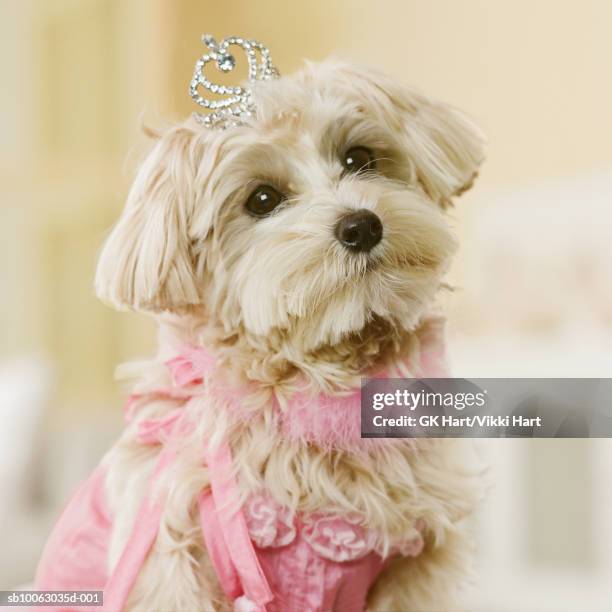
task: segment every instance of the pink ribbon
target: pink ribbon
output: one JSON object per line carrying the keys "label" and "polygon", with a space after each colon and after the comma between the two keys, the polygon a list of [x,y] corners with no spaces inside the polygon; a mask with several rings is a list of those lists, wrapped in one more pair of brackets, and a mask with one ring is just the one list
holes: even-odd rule
{"label": "pink ribbon", "polygon": [[174,382],[177,386],[182,387],[202,383],[205,376],[210,374],[214,371],[215,365],[215,357],[202,347],[185,346],[177,356],[167,361],[166,364],[170,371]]}
{"label": "pink ribbon", "polygon": [[[210,538],[206,542],[208,548],[221,548],[223,544],[216,539],[222,538],[234,569],[238,575],[244,593],[251,601],[265,610],[265,605],[273,600],[273,595],[255,552],[242,509],[232,509],[238,498],[238,487],[233,473],[231,452],[227,444],[223,444],[214,450],[207,450],[205,455],[210,474],[213,503],[210,507],[214,510],[220,529],[212,533],[205,528],[205,516],[202,522],[204,534],[209,534]],[[231,587],[233,576],[227,575],[227,588]],[[216,567],[218,574],[225,566]]]}
{"label": "pink ribbon", "polygon": [[[164,505],[158,501],[153,503],[147,492],[135,518],[134,528],[112,573],[104,588],[104,612],[117,612],[123,610],[128,597],[143,564],[156,538]],[[149,492],[157,477],[171,464],[175,457],[175,452],[164,449],[161,454],[148,486]]]}
{"label": "pink ribbon", "polygon": [[169,437],[178,420],[184,412],[184,408],[177,408],[160,419],[151,419],[140,422],[138,426],[138,437],[141,442],[146,445],[155,445],[163,442],[165,438]]}
{"label": "pink ribbon", "polygon": [[[254,549],[242,510],[238,508],[231,512],[231,506],[238,499],[238,487],[233,473],[231,451],[226,443],[212,451],[206,448],[204,458],[209,470],[211,482],[210,489],[202,491],[197,500],[202,531],[207,549],[224,593],[233,601],[244,595],[263,612],[273,596]],[[162,451],[137,514],[132,533],[104,589],[104,611],[115,612],[123,609],[140,571],[156,539],[163,511],[162,500],[152,501],[149,493],[159,477],[176,458],[176,451],[166,447]],[[204,349],[188,347],[183,353],[167,362],[175,385],[179,387],[201,384],[205,376],[214,371],[214,358]],[[168,438],[180,433],[186,424],[181,417],[185,414],[184,407],[180,406],[159,419],[143,420],[138,427],[138,438],[144,445],[163,444]],[[154,395],[183,398],[183,394],[168,390],[161,390]],[[130,398],[129,403],[131,408],[135,398]]]}

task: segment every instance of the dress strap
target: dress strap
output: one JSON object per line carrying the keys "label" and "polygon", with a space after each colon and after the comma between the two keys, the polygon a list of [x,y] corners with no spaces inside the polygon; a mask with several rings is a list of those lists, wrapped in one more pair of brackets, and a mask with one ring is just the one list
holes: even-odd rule
{"label": "dress strap", "polygon": [[[212,450],[206,449],[205,459],[209,469],[213,502],[204,506],[211,511],[203,515],[201,506],[201,516],[204,535],[211,534],[211,528],[205,524],[207,520],[219,526],[210,541],[206,538],[207,547],[209,551],[220,548],[226,551],[221,563],[215,567],[220,578],[226,571],[226,566],[232,565],[240,583],[240,591],[259,609],[264,610],[267,603],[271,602],[274,597],[260,564],[250,536],[243,511],[235,505],[239,502],[238,489],[233,471],[231,452],[228,444],[224,443]],[[225,546],[218,543],[220,533]],[[228,579],[228,586],[232,584]]]}
{"label": "dress strap", "polygon": [[239,577],[222,533],[211,491],[207,489],[201,493],[198,499],[198,505],[201,527],[209,557],[213,565],[221,587],[227,598],[233,601],[240,596],[243,592]]}
{"label": "dress strap", "polygon": [[[274,597],[257,557],[242,510],[231,506],[237,503],[237,485],[232,470],[231,454],[228,445],[224,444],[213,452],[205,451],[205,460],[208,466],[212,485],[198,496],[198,506],[200,521],[206,547],[221,586],[228,599],[234,601],[244,595],[253,606],[252,610],[265,611],[267,605]],[[157,537],[163,510],[163,500],[152,500],[151,491],[160,475],[175,459],[176,451],[167,447],[162,451],[154,471],[149,481],[147,491],[136,516],[133,530],[113,571],[104,588],[104,612],[117,612],[123,609],[140,571]]]}
{"label": "dress strap", "polygon": [[123,610],[130,592],[150,550],[154,544],[158,531],[164,504],[159,500],[152,500],[150,493],[154,483],[162,472],[171,464],[175,457],[175,451],[165,448],[161,453],[157,464],[148,484],[147,492],[137,514],[132,532],[114,569],[104,588],[104,604],[103,611],[108,612],[117,612]]}
{"label": "dress strap", "polygon": [[[201,492],[197,501],[201,526],[207,550],[224,593],[234,604],[236,610],[241,609],[257,612],[265,612],[266,606],[274,597],[260,564],[249,533],[244,514],[239,506],[238,491],[229,444],[223,443],[212,448],[205,444],[204,461],[208,468],[210,479],[210,487]],[[116,565],[104,589],[104,612],[117,612],[123,609],[140,571],[157,537],[162,516],[164,499],[152,499],[151,492],[160,475],[176,458],[177,451],[171,446],[164,446],[147,487],[147,491],[138,511],[132,532]],[[173,398],[188,399],[187,390],[193,385],[201,384],[204,378],[214,367],[214,359],[202,348],[186,347],[180,355],[166,363],[171,373],[176,389],[158,391],[153,394]],[[164,444],[168,439],[182,431],[184,408],[180,407],[160,418],[139,422],[138,437],[141,443],[148,445]],[[139,396],[134,396],[128,404],[128,417],[132,416],[133,408]]]}

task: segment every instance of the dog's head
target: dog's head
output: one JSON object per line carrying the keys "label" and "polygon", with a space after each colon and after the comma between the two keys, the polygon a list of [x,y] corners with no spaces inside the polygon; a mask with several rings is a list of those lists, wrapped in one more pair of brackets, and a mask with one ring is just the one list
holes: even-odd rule
{"label": "dog's head", "polygon": [[200,312],[227,332],[243,329],[258,337],[276,333],[298,336],[307,350],[334,343],[366,326],[372,319],[382,319],[410,331],[431,301],[456,245],[443,212],[452,199],[470,186],[482,157],[482,139],[473,125],[451,107],[427,99],[377,73],[338,62],[311,64],[294,76],[258,83],[253,92],[258,115],[242,125],[223,130],[207,129],[192,121],[163,133],[139,171],[123,213],[102,251],[95,283],[99,296],[117,306],[149,311]]}

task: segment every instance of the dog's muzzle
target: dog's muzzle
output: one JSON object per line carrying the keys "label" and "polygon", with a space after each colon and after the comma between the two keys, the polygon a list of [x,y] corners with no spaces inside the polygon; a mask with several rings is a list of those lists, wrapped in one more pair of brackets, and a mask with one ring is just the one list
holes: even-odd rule
{"label": "dog's muzzle", "polygon": [[339,219],[335,226],[334,233],[337,239],[343,246],[352,251],[357,252],[368,252],[381,241],[383,233],[383,227],[380,218],[374,213],[368,210],[363,209],[348,214]]}

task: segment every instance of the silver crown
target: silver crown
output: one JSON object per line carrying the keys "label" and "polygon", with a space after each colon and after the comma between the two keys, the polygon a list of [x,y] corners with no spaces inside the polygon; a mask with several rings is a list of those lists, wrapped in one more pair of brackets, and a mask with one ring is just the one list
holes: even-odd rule
{"label": "silver crown", "polygon": [[[248,40],[238,37],[227,37],[218,44],[213,36],[207,34],[202,36],[202,42],[209,48],[208,52],[197,60],[189,91],[190,95],[197,104],[211,111],[206,114],[193,113],[197,120],[207,127],[229,127],[240,124],[243,118],[254,115],[255,107],[252,97],[252,90],[246,86],[226,86],[213,83],[205,76],[204,71],[207,64],[215,62],[218,69],[225,74],[231,72],[236,66],[235,57],[228,51],[231,46],[241,47],[246,55],[248,63],[248,83],[278,78],[279,74],[271,60],[269,50],[256,40]],[[210,93],[225,97],[206,98],[200,92],[200,88]]]}

